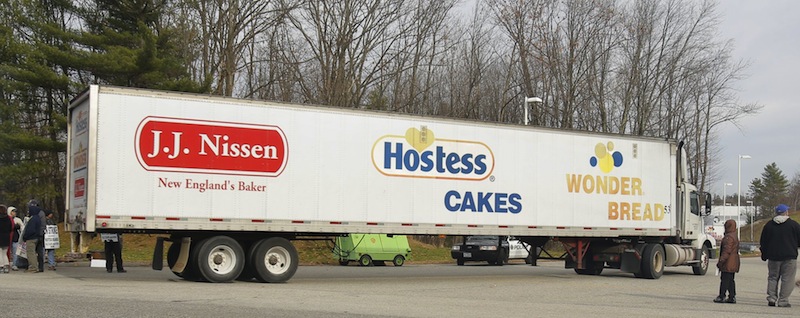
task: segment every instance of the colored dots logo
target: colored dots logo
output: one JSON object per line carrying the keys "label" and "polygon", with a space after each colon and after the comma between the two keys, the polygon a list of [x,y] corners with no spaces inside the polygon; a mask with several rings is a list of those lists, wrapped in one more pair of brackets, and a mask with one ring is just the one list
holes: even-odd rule
{"label": "colored dots logo", "polygon": [[593,167],[599,167],[601,171],[605,173],[609,173],[614,167],[620,167],[623,162],[623,158],[622,154],[618,151],[614,151],[614,146],[613,142],[608,142],[607,144],[599,143],[595,146],[595,156],[590,158],[590,165]]}

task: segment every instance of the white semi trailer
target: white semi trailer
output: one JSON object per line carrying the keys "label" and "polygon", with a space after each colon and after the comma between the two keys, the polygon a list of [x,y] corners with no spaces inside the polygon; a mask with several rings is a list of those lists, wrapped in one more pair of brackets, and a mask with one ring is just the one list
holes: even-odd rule
{"label": "white semi trailer", "polygon": [[548,240],[560,241],[567,250],[566,265],[580,274],[599,275],[604,268],[618,268],[639,277],[659,278],[665,266],[692,266],[695,274],[704,275],[716,244],[702,229],[701,215],[708,213],[710,200],[701,207],[701,194],[687,180],[682,144],[667,140],[347,109],[299,105],[117,87],[91,86],[71,102],[68,121],[67,230],[85,233],[110,232],[162,234],[155,249],[153,267],[161,270],[164,240],[172,242],[167,251],[167,264],[175,274],[187,279],[220,282],[254,278],[263,282],[285,282],[293,276],[300,260],[291,240],[348,233],[479,235],[514,236],[539,248]]}

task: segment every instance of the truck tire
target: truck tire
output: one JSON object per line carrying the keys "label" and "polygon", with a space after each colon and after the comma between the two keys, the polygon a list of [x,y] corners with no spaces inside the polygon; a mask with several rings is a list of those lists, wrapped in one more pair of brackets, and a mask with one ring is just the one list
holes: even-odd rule
{"label": "truck tire", "polygon": [[208,281],[213,283],[230,282],[238,278],[243,270],[245,261],[245,254],[240,244],[235,240],[227,236],[216,236],[204,240],[198,245],[198,249],[196,263],[200,275]]}
{"label": "truck tire", "polygon": [[465,260],[462,258],[457,258],[457,265],[459,266],[463,266],[465,264]]}
{"label": "truck tire", "polygon": [[404,264],[405,258],[401,255],[396,255],[393,260],[393,265],[396,266],[401,266]]}
{"label": "truck tire", "polygon": [[704,245],[701,250],[700,263],[695,266],[692,266],[693,273],[700,276],[705,275],[708,269],[710,257],[710,252],[707,246]]}
{"label": "truck tire", "polygon": [[255,271],[255,278],[261,282],[274,283],[282,283],[288,281],[295,273],[298,267],[299,259],[296,249],[287,239],[279,237],[271,237],[260,241],[254,246],[255,253],[251,254],[250,260],[249,260]]}
{"label": "truck tire", "polygon": [[374,264],[372,258],[367,254],[365,254],[361,256],[359,260],[359,264],[362,266],[374,266]]}
{"label": "truck tire", "polygon": [[643,251],[641,273],[643,278],[650,279],[657,279],[661,277],[664,271],[665,261],[665,253],[663,247],[659,244],[647,244]]}
{"label": "truck tire", "polygon": [[347,266],[349,262],[348,260],[339,260],[339,265],[343,266]]}

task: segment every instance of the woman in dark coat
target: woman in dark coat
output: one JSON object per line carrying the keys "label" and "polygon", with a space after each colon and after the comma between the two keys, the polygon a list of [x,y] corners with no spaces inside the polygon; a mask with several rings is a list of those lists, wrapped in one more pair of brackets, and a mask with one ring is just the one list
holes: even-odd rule
{"label": "woman in dark coat", "polygon": [[[735,294],[736,296],[734,276],[740,269],[739,242],[737,235],[737,225],[735,220],[730,219],[726,221],[724,225],[725,231],[724,236],[721,242],[720,255],[717,265],[717,267],[721,273],[721,278],[719,294],[713,301],[717,303],[736,303]],[[727,291],[728,297],[725,297]]]}

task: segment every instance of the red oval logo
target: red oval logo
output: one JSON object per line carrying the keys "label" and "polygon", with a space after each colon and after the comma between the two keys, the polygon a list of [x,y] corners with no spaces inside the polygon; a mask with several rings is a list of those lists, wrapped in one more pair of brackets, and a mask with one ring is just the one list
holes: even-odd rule
{"label": "red oval logo", "polygon": [[146,170],[161,171],[266,176],[273,177],[279,175],[285,167],[288,155],[288,147],[285,136],[280,128],[275,126],[218,122],[175,118],[145,117],[138,126],[135,138],[135,148],[137,159]]}

